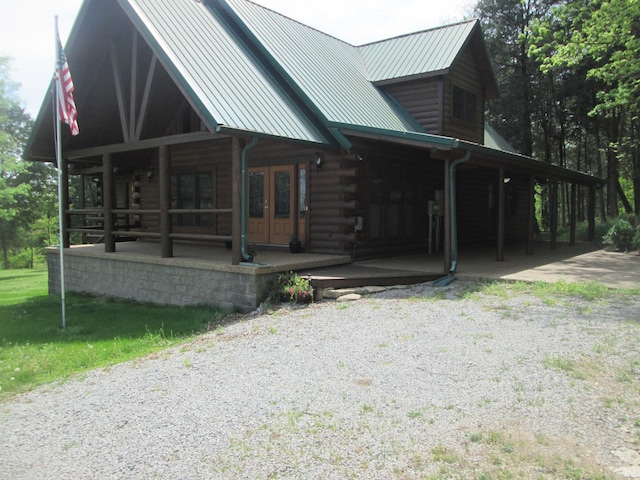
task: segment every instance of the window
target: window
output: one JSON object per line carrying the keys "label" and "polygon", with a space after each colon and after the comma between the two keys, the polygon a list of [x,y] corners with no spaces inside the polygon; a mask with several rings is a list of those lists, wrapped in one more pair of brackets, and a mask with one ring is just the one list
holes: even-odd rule
{"label": "window", "polygon": [[[214,208],[214,189],[213,176],[212,172],[196,172],[192,173],[183,173],[174,175],[171,180],[172,200],[172,209],[210,209]],[[179,226],[192,226],[207,227],[213,225],[213,214],[179,214],[172,217],[173,224]]]}
{"label": "window", "polygon": [[457,86],[453,86],[452,103],[453,103],[452,108],[453,117],[467,122],[474,123],[476,119],[476,95],[473,94]]}

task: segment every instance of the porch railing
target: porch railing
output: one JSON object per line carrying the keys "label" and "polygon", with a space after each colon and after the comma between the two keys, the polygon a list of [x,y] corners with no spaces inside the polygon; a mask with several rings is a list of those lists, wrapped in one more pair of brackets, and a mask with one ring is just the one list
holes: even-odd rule
{"label": "porch railing", "polygon": [[[232,235],[195,234],[189,233],[170,233],[169,238],[177,240],[198,241],[231,241]],[[150,238],[157,239],[161,238],[161,233],[135,230],[136,226],[124,225],[119,228],[114,229],[111,234],[117,237]],[[233,209],[169,209],[169,215],[193,214],[209,214],[218,215],[231,214]],[[112,209],[112,215],[156,215],[160,216],[161,212],[159,209]],[[104,208],[66,209],[65,214],[73,216],[80,216],[95,215],[93,216],[104,218]],[[78,233],[86,235],[100,235],[104,236],[105,232],[103,228],[88,226],[81,227],[69,227],[64,230],[68,233]]]}

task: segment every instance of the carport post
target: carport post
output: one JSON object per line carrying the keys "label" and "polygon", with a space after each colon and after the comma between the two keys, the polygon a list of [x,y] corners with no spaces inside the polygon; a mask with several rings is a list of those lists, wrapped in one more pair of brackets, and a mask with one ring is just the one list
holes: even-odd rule
{"label": "carport post", "polygon": [[171,230],[171,217],[169,211],[171,204],[171,188],[170,165],[170,157],[167,145],[160,145],[159,150],[159,186],[160,222],[161,244],[161,258],[169,258],[173,256],[173,247],[172,240],[170,236]]}
{"label": "carport post", "polygon": [[526,255],[533,255],[534,251],[534,245],[535,223],[536,222],[535,215],[535,178],[532,176],[530,176],[529,181],[529,200],[528,223],[527,248]]}
{"label": "carport post", "polygon": [[496,261],[500,262],[504,261],[504,248],[505,226],[505,172],[504,168],[499,168],[498,185],[498,216],[497,249]]}

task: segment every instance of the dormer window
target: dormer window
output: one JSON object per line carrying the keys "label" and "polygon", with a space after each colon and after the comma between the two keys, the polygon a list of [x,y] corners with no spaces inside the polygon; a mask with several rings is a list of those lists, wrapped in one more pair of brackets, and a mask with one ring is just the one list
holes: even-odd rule
{"label": "dormer window", "polygon": [[459,87],[454,85],[452,95],[452,113],[454,118],[465,121],[465,122],[474,123],[476,119],[476,95],[469,92]]}

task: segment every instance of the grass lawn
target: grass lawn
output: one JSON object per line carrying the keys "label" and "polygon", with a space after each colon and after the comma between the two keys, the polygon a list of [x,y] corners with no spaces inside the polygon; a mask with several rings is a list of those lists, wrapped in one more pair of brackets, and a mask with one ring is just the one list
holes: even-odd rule
{"label": "grass lawn", "polygon": [[61,307],[59,297],[47,296],[47,270],[0,270],[0,400],[4,400],[14,395],[55,380],[63,380],[77,373],[129,360],[180,343],[207,329],[211,323],[219,322],[225,314],[221,311],[207,307],[170,307],[111,300],[79,295],[66,295],[66,330],[61,330]]}

